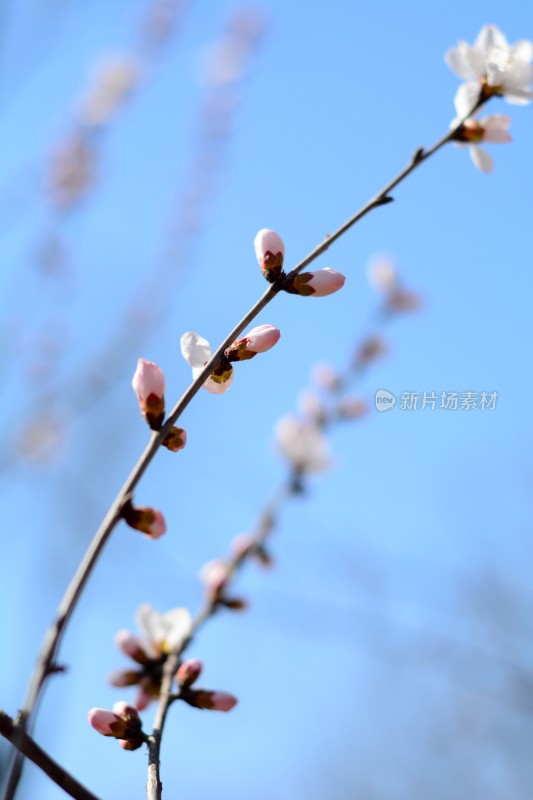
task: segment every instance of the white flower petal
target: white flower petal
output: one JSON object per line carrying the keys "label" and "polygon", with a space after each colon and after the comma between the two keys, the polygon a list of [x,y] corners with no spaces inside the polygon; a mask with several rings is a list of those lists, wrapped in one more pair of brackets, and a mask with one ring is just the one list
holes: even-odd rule
{"label": "white flower petal", "polygon": [[470,155],[475,166],[481,171],[487,174],[493,172],[493,158],[478,146],[470,146]]}
{"label": "white flower petal", "polygon": [[151,643],[158,644],[164,641],[165,637],[165,624],[164,626],[162,615],[148,604],[144,604],[137,609],[136,616],[136,621],[139,628],[144,635]]}
{"label": "white flower petal", "polygon": [[533,43],[528,40],[521,40],[510,47],[510,54],[512,59],[528,63],[533,60]]}
{"label": "white flower petal", "polygon": [[481,30],[473,47],[480,48],[487,56],[493,48],[496,47],[509,50],[509,46],[505,37],[501,31],[495,25],[485,25]]}
{"label": "white flower petal", "polygon": [[162,618],[165,629],[165,634],[163,648],[165,652],[169,652],[173,650],[178,646],[190,635],[191,629],[191,616],[189,610],[185,608],[175,608],[163,614]]}
{"label": "white flower petal", "polygon": [[202,368],[211,357],[212,353],[211,348],[207,340],[193,332],[185,332],[181,338],[181,352],[186,361],[194,368]]}
{"label": "white flower petal", "polygon": [[447,66],[459,77],[465,80],[469,80],[478,77],[478,73],[473,71],[471,61],[469,54],[470,46],[465,42],[460,42],[458,46],[447,51],[444,56]]}
{"label": "white flower petal", "polygon": [[[216,382],[210,377],[203,383],[203,388],[210,393],[215,394],[222,394],[226,392],[230,387],[233,381],[233,370],[229,377],[225,382],[221,383]],[[197,374],[199,374],[199,370],[197,371],[193,370],[193,375],[196,377]]]}
{"label": "white flower petal", "polygon": [[475,106],[480,96],[480,85],[476,82],[469,82],[461,85],[457,90],[454,101],[457,114],[460,119],[464,118]]}
{"label": "white flower petal", "polygon": [[483,138],[483,142],[499,143],[510,142],[512,138],[508,130],[511,124],[511,118],[504,115],[494,114],[481,119],[480,123],[484,131]]}

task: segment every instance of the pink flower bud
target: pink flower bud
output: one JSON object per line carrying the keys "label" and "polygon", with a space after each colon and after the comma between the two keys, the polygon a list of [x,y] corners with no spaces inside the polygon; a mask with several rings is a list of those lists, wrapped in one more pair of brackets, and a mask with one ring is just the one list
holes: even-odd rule
{"label": "pink flower bud", "polygon": [[238,558],[242,558],[247,557],[250,553],[256,549],[256,544],[254,538],[247,534],[240,534],[235,536],[231,543],[230,547],[233,554]]}
{"label": "pink flower bud", "polygon": [[255,237],[254,243],[255,253],[264,276],[269,282],[273,282],[281,274],[283,265],[285,246],[280,236],[273,231],[268,229],[261,229]]}
{"label": "pink flower bud", "polygon": [[141,640],[135,635],[124,629],[117,632],[114,638],[117,645],[122,652],[133,659],[139,664],[146,665],[150,659],[149,655],[146,651]]}
{"label": "pink flower bud", "polygon": [[129,526],[144,533],[147,537],[155,540],[163,536],[166,531],[166,523],[163,514],[158,510],[148,507],[135,507],[130,504],[123,509],[123,517]]}
{"label": "pink flower bud", "polygon": [[186,433],[184,429],[173,426],[165,438],[162,444],[172,452],[177,452],[185,447],[187,439]]}
{"label": "pink flower bud", "polygon": [[140,358],[132,381],[132,385],[138,399],[141,411],[150,426],[154,429],[159,429],[164,418],[164,407],[165,377],[158,365],[145,359]]}
{"label": "pink flower bud", "polygon": [[284,284],[283,289],[288,292],[298,294],[302,296],[314,296],[323,297],[338,291],[345,284],[345,277],[340,273],[328,268],[311,273],[303,273],[290,279]]}
{"label": "pink flower bud", "polygon": [[214,599],[218,599],[226,584],[230,577],[230,569],[228,563],[220,559],[215,559],[205,564],[200,573],[200,577],[205,586],[207,594]]}
{"label": "pink flower bud", "polygon": [[197,659],[189,659],[179,666],[176,676],[177,680],[181,687],[185,688],[191,686],[201,674],[203,667],[201,660]]}
{"label": "pink flower bud", "polygon": [[230,361],[246,360],[252,358],[258,353],[266,352],[276,344],[280,337],[280,331],[272,325],[261,325],[251,330],[247,335],[236,340],[225,352],[225,356]]}
{"label": "pink flower bud", "polygon": [[225,692],[202,690],[192,690],[181,696],[189,705],[199,708],[227,712],[234,708],[238,701],[233,695]]}
{"label": "pink flower bud", "polygon": [[108,710],[100,708],[93,708],[88,713],[88,720],[92,727],[104,736],[115,736],[117,731],[123,733],[125,729],[125,724],[123,720],[120,720],[118,716],[112,712]]}
{"label": "pink flower bud", "polygon": [[113,712],[119,717],[126,720],[130,720],[137,721],[139,718],[139,716],[136,708],[124,701],[117,701],[113,707]]}
{"label": "pink flower bud", "polygon": [[328,391],[333,392],[337,390],[341,381],[340,377],[333,367],[327,363],[319,363],[313,369],[312,376],[315,383],[320,387]]}

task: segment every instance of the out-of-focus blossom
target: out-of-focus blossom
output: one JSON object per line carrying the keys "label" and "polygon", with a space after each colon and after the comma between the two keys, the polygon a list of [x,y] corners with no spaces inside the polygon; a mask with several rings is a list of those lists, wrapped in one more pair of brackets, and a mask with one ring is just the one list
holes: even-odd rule
{"label": "out-of-focus blossom", "polygon": [[335,369],[329,363],[319,363],[314,366],[312,372],[312,379],[319,387],[326,390],[326,391],[333,392],[338,389],[341,382],[341,378]]}
{"label": "out-of-focus blossom", "polygon": [[180,665],[180,666],[176,674],[176,679],[180,686],[184,688],[190,687],[198,678],[202,672],[203,666],[201,659],[189,659]]}
{"label": "out-of-focus blossom", "polygon": [[301,420],[292,416],[288,416],[281,419],[276,428],[276,440],[279,449],[295,470],[302,473],[310,473],[321,472],[329,468],[331,462],[326,439],[320,429],[313,423]]}
{"label": "out-of-focus blossom", "polygon": [[368,262],[367,273],[369,282],[371,286],[379,292],[389,294],[396,289],[398,282],[398,277],[396,264],[392,259],[380,256],[372,259]]}
{"label": "out-of-focus blossom", "polygon": [[341,274],[329,268],[326,268],[315,272],[303,273],[288,279],[282,287],[285,291],[303,296],[312,296],[321,297],[329,295],[337,291],[342,288],[345,282],[345,277]]}
{"label": "out-of-focus blossom", "polygon": [[[455,143],[459,146],[469,146],[471,158],[476,168],[485,173],[490,173],[493,169],[493,158],[478,145],[482,143],[498,143],[511,142],[512,138],[508,130],[511,124],[511,118],[504,115],[494,114],[478,119],[467,119],[454,136]],[[455,127],[460,119],[456,119],[451,123],[451,127]]]}
{"label": "out-of-focus blossom", "polygon": [[[212,350],[209,342],[198,334],[193,332],[185,332],[181,338],[181,351],[183,356],[193,369],[193,379],[196,379],[212,356]],[[233,380],[233,368],[224,358],[221,363],[206,380],[202,386],[209,392],[216,394],[221,394],[226,392],[230,386]]]}
{"label": "out-of-focus blossom", "polygon": [[119,701],[113,705],[113,711],[100,708],[93,708],[88,713],[88,720],[92,727],[104,736],[109,736],[121,740],[125,749],[132,750],[138,749],[146,739],[142,729],[142,724],[136,708],[130,706],[123,701]]}
{"label": "out-of-focus blossom", "polygon": [[519,105],[528,104],[533,97],[531,86],[533,75],[531,62],[533,58],[533,43],[527,40],[520,41],[510,46],[504,35],[496,26],[486,25],[481,30],[473,46],[461,40],[458,46],[449,50],[445,55],[446,62],[452,71],[467,82],[459,88],[456,98],[456,105],[462,109],[458,113],[462,117],[472,110],[480,98],[487,99],[494,95],[503,96],[508,102]]}
{"label": "out-of-focus blossom", "polygon": [[358,348],[355,354],[354,362],[355,366],[366,365],[380,357],[388,351],[384,340],[378,336],[371,336],[364,340]]}
{"label": "out-of-focus blossom", "polygon": [[280,236],[272,230],[266,229],[261,229],[257,234],[254,241],[255,252],[262,272],[264,276],[269,282],[272,282],[281,275],[283,265],[285,248],[284,243]]}
{"label": "out-of-focus blossom", "polygon": [[123,105],[130,94],[139,84],[141,77],[141,69],[136,59],[130,54],[118,54],[109,57],[96,66],[91,85],[81,102],[80,113],[81,122],[88,126],[101,126],[107,124]]}
{"label": "out-of-focus blossom", "polygon": [[238,559],[253,558],[258,561],[263,566],[272,566],[272,558],[263,544],[258,544],[253,536],[246,534],[240,534],[235,536],[231,543],[231,551]]}
{"label": "out-of-focus blossom", "polygon": [[52,155],[48,183],[51,199],[54,205],[63,209],[70,207],[82,197],[94,183],[96,174],[95,152],[85,137],[78,132],[69,136]]}
{"label": "out-of-focus blossom", "polygon": [[280,330],[271,325],[266,324],[254,328],[247,334],[243,337],[237,339],[225,352],[225,356],[231,361],[247,360],[253,358],[256,354],[265,352],[272,348],[278,341],[280,337]]}
{"label": "out-of-focus blossom", "polygon": [[338,404],[338,414],[345,419],[355,419],[365,415],[368,411],[368,404],[364,399],[357,397],[352,397],[346,396],[341,399]]}
{"label": "out-of-focus blossom", "polygon": [[151,700],[158,697],[160,692],[163,665],[168,654],[182,646],[191,634],[191,614],[186,608],[176,608],[163,614],[159,613],[149,605],[143,605],[137,610],[136,621],[143,636],[138,636],[126,630],[119,631],[115,637],[115,642],[121,650],[139,664],[139,668],[118,670],[113,672],[108,679],[111,684],[118,687],[139,685],[134,707],[142,711]]}
{"label": "out-of-focus blossom", "polygon": [[137,397],[141,411],[151,428],[156,429],[160,428],[164,418],[165,405],[164,401],[165,387],[165,378],[163,372],[157,364],[140,357],[131,384]]}
{"label": "out-of-focus blossom", "polygon": [[231,568],[227,561],[220,559],[215,559],[206,563],[202,568],[200,572],[200,579],[204,585],[207,595],[212,598],[218,599],[221,595],[231,577]]}
{"label": "out-of-focus blossom", "polygon": [[238,701],[236,697],[226,692],[202,690],[191,690],[186,693],[181,695],[181,698],[190,705],[198,708],[218,711],[227,712],[234,708]]}
{"label": "out-of-focus blossom", "polygon": [[305,417],[315,422],[315,423],[324,420],[327,414],[326,410],[323,406],[320,398],[316,392],[312,391],[304,391],[299,394],[298,401],[298,405],[300,410]]}
{"label": "out-of-focus blossom", "polygon": [[166,523],[163,514],[159,511],[150,507],[135,507],[130,503],[123,509],[122,514],[124,520],[133,529],[138,530],[145,534],[147,538],[155,540],[160,538],[166,533]]}

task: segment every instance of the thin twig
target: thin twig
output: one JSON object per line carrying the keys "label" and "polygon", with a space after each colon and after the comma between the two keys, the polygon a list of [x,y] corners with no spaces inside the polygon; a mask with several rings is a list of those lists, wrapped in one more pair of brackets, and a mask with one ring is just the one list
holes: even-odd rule
{"label": "thin twig", "polygon": [[53,781],[70,796],[76,800],[99,800],[99,798],[78,782],[75,778],[53,759],[6,713],[0,709],[0,734],[13,744],[22,754],[34,763]]}
{"label": "thin twig", "polygon": [[[24,706],[19,713],[19,722],[26,729],[30,729],[33,712],[48,677],[56,671],[55,658],[66,627],[84,587],[110,535],[120,519],[125,498],[131,495],[172,427],[219,363],[225,351],[248,325],[273,299],[281,287],[283,275],[277,282],[269,286],[262,296],[226,337],[216,350],[204,368],[175,405],[161,429],[153,433],[144,451],[106,514],[76,572],[58,608],[56,616],[45,637],[32,677]],[[412,172],[453,138],[464,122],[482,106],[485,100],[481,97],[475,107],[429,149],[418,148],[405,168],[368,202],[333,233],[328,235],[314,250],[294,267],[287,277],[295,276],[317,259],[338,239],[372,210],[391,201],[390,192]],[[20,774],[20,758],[18,771],[12,766],[3,800],[13,800]]]}

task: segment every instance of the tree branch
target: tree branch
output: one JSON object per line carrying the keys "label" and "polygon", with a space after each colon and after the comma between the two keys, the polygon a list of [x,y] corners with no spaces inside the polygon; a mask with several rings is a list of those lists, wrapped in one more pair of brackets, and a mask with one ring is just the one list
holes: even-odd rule
{"label": "tree branch", "polygon": [[49,756],[24,730],[21,725],[17,724],[11,717],[0,709],[0,734],[10,741],[17,750],[33,762],[53,781],[69,795],[76,800],[99,800],[99,798],[87,789],[60,765]]}
{"label": "tree branch", "polygon": [[[47,678],[57,670],[55,659],[66,627],[86,583],[108,539],[121,517],[121,511],[126,498],[130,497],[172,427],[219,363],[225,351],[250,323],[273,299],[279,290],[284,279],[298,274],[318,258],[337,240],[372,210],[391,201],[390,192],[418,167],[454,138],[463,123],[483,105],[485,100],[481,97],[475,107],[429,149],[418,148],[404,169],[359,210],[344,223],[332,234],[328,234],[325,239],[288,273],[269,286],[262,296],[229,333],[216,350],[202,371],[177,402],[161,429],[153,433],[141,456],[106,514],[61,601],[54,620],[44,639],[30,683],[24,706],[19,715],[23,728],[31,730],[31,718]],[[21,759],[18,755],[11,767],[3,800],[13,800],[21,769]]]}

